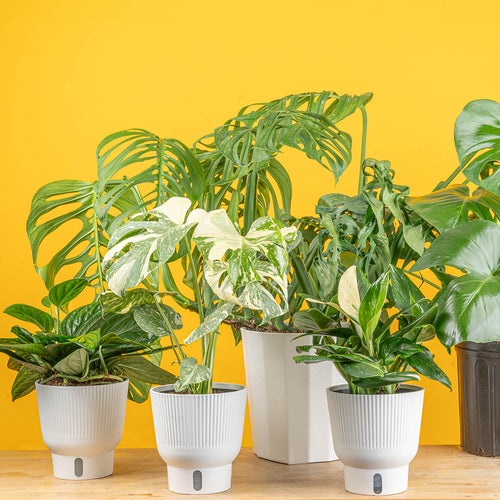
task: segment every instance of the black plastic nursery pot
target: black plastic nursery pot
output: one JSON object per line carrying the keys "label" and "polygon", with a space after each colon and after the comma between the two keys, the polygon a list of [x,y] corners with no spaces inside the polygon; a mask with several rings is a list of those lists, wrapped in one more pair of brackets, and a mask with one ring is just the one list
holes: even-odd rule
{"label": "black plastic nursery pot", "polygon": [[500,456],[500,342],[480,343],[464,342],[456,346],[458,365],[460,418],[461,428],[461,445],[463,449],[476,455],[494,457]]}

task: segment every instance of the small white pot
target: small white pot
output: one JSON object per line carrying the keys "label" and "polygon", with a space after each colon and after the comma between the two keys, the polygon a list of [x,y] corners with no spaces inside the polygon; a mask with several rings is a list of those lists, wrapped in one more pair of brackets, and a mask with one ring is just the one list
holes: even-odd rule
{"label": "small white pot", "polygon": [[360,395],[348,393],[347,385],[327,388],[327,395],[334,448],[344,466],[345,489],[353,493],[368,495],[388,495],[404,492],[408,486],[408,465],[417,454],[424,395],[424,388],[406,384],[395,394]]}
{"label": "small white pot", "polygon": [[36,389],[43,441],[52,453],[54,477],[75,480],[94,479],[113,474],[114,450],[122,438],[128,388],[128,379],[121,382],[100,385],[84,386],[53,386],[36,383]]}
{"label": "small white pot", "polygon": [[152,388],[150,392],[157,446],[160,455],[167,465],[168,479],[168,488],[175,493],[194,494],[208,494],[228,490],[231,486],[232,463],[240,451],[241,447],[246,405],[247,390],[245,386],[232,384],[216,383],[212,387],[224,392],[208,394],[183,394],[175,393],[173,384]]}
{"label": "small white pot", "polygon": [[258,332],[242,329],[242,333],[246,378],[249,391],[249,403],[254,454],[262,458],[287,464],[296,464],[337,460],[330,437],[330,424],[325,393],[326,387],[346,382],[331,362],[297,364],[293,359],[297,354],[296,346],[312,344],[312,337],[304,337],[297,340],[292,340],[299,334],[293,333]]}

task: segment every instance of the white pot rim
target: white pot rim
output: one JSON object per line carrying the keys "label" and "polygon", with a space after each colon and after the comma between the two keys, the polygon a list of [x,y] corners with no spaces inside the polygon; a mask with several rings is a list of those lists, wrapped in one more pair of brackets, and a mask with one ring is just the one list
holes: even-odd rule
{"label": "white pot rim", "polygon": [[123,378],[125,379],[119,382],[118,381],[109,383],[96,384],[90,385],[70,385],[66,386],[62,385],[49,385],[40,383],[40,381],[36,381],[35,384],[36,387],[41,387],[53,389],[55,390],[58,389],[88,390],[90,388],[116,386],[126,383],[130,380],[127,378]]}
{"label": "white pot rim", "polygon": [[389,396],[393,397],[397,397],[405,394],[419,392],[424,390],[424,388],[420,386],[408,384],[401,384],[404,390],[393,394],[382,393],[376,394],[354,394],[347,392],[343,392],[348,388],[348,384],[342,384],[340,385],[332,386],[327,388],[327,393],[330,392],[340,394],[344,397],[385,397]]}
{"label": "white pot rim", "polygon": [[228,392],[205,394],[177,393],[174,390],[174,384],[168,384],[150,388],[150,393],[154,393],[162,396],[163,397],[190,397],[194,396],[203,397],[222,397],[237,393],[245,390],[248,388],[245,386],[240,384],[228,383],[213,383],[213,388],[218,389],[224,389]]}

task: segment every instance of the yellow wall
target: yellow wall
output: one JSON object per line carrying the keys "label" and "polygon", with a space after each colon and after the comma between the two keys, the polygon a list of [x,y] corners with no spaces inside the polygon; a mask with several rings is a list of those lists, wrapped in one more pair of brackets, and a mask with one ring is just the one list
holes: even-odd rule
{"label": "yellow wall", "polygon": [[[230,117],[244,104],[272,99],[289,93],[328,89],[343,93],[374,92],[375,98],[369,105],[368,156],[391,160],[401,182],[411,184],[413,194],[424,194],[456,166],[452,135],[454,120],[466,102],[475,98],[500,99],[499,28],[500,3],[496,1],[442,0],[361,0],[254,0],[250,1],[96,0],[18,0],[3,3],[0,12],[0,186],[1,192],[0,309],[18,301],[38,305],[45,288],[33,269],[24,228],[32,195],[40,185],[61,178],[95,179],[95,145],[108,133],[130,127],[142,127],[162,135],[176,137],[189,144]],[[0,449],[42,447],[35,394],[11,404],[10,387],[14,374],[6,369],[4,358],[0,368]],[[457,390],[451,392],[434,382],[424,382],[426,392],[421,443],[458,443]],[[335,188],[329,173],[294,152],[282,159],[291,170],[295,188],[295,214],[311,212],[318,196]],[[149,401],[141,406],[129,404],[122,447],[155,446]],[[216,380],[245,382],[241,347],[235,349],[228,331],[218,345]],[[456,384],[456,361],[435,344],[437,360]],[[337,188],[351,193],[355,187],[355,175],[348,172]],[[2,336],[7,335],[11,324],[9,317],[0,317]],[[248,421],[243,444],[250,445]],[[194,318],[185,318],[187,333]]]}

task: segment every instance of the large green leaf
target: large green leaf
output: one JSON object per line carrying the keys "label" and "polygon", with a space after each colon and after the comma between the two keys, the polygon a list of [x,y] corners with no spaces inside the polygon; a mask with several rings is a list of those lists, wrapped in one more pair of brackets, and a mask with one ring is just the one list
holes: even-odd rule
{"label": "large green leaf", "polygon": [[383,387],[388,385],[399,384],[403,383],[407,381],[420,380],[419,375],[414,372],[404,371],[402,372],[397,372],[387,373],[382,376],[365,378],[358,380],[354,381],[354,384],[359,387],[366,388],[374,388]]}
{"label": "large green leaf", "polygon": [[54,366],[54,370],[58,372],[62,376],[66,375],[75,376],[79,377],[84,376],[88,373],[89,365],[89,356],[87,351],[85,348],[81,348],[76,350],[60,361]]}
{"label": "large green leaf", "polygon": [[428,249],[413,268],[418,270],[437,265],[447,265],[466,270],[466,274],[450,281],[439,299],[439,306],[435,324],[438,337],[448,348],[457,343],[467,340],[479,342],[499,341],[498,327],[500,320],[500,278],[498,274],[500,269],[500,226],[492,222],[476,220],[445,232]]}
{"label": "large green leaf", "polygon": [[386,300],[389,282],[389,274],[386,273],[379,278],[375,283],[371,285],[362,300],[359,309],[359,323],[367,340],[370,341],[377,326]]}
{"label": "large green leaf", "polygon": [[500,171],[497,166],[500,159],[500,104],[492,100],[480,99],[467,104],[458,118],[455,125],[455,143],[459,159],[465,176],[474,183],[500,196]]}
{"label": "large green leaf", "polygon": [[77,337],[85,334],[98,328],[102,322],[102,312],[100,302],[93,302],[93,303],[82,306],[70,312],[64,319],[61,324],[60,332],[63,336],[70,337]]}
{"label": "large green leaf", "polygon": [[54,326],[54,320],[51,315],[41,310],[31,306],[23,304],[14,304],[5,308],[4,313],[5,313],[18,319],[32,323],[40,327],[43,332],[51,332]]}
{"label": "large green leaf", "polygon": [[434,361],[432,354],[428,349],[424,348],[424,352],[414,354],[405,358],[405,361],[414,369],[419,373],[433,380],[435,380],[443,384],[447,387],[451,389],[451,382],[447,376],[437,365]]}
{"label": "large green leaf", "polygon": [[433,192],[425,196],[417,197],[408,197],[406,200],[409,206],[417,213],[428,222],[434,226],[441,232],[455,227],[464,223],[469,222],[471,212],[479,218],[491,219],[490,208],[499,218],[500,214],[500,196],[494,194],[482,188],[478,188],[471,195],[468,186],[464,185],[457,185],[449,188]]}
{"label": "large green leaf", "polygon": [[332,92],[323,92],[292,95],[263,104],[257,104],[243,108],[237,116],[215,130],[214,141],[217,148],[233,163],[246,168],[252,164],[267,163],[284,145],[301,150],[327,168],[331,169],[337,180],[341,175],[351,160],[351,137],[337,128],[336,124],[359,108],[365,106],[370,100],[373,94],[366,94],[359,96],[338,95]]}

